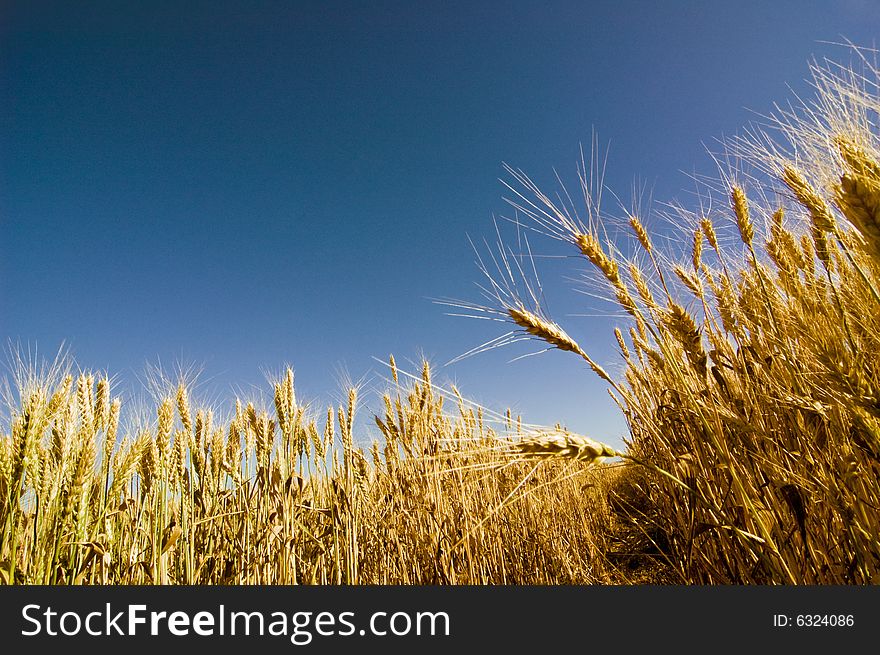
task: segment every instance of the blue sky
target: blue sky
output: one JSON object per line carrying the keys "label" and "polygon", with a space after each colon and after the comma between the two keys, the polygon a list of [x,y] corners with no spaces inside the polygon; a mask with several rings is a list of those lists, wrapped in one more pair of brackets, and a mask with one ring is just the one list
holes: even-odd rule
{"label": "blue sky", "polygon": [[[790,88],[804,92],[810,56],[848,60],[849,52],[826,41],[872,45],[878,34],[880,8],[873,2],[614,2],[100,2],[80,3],[2,2],[0,14],[0,336],[51,354],[66,340],[81,366],[110,370],[124,389],[149,362],[200,364],[210,394],[264,383],[263,371],[293,364],[300,396],[324,403],[339,395],[340,370],[356,379],[383,373],[372,357],[431,358],[441,379],[455,380],[466,394],[498,410],[510,405],[534,422],[564,422],[571,428],[617,443],[626,428],[601,384],[582,362],[561,352],[508,361],[539,346],[518,344],[439,369],[439,365],[504,331],[504,326],[446,316],[430,297],[480,298],[474,283],[480,280],[468,238],[492,237],[492,215],[505,216],[502,161],[521,168],[550,189],[554,168],[573,181],[580,143],[589,143],[593,129],[610,149],[607,184],[627,199],[634,180],[644,180],[657,200],[686,199],[690,172],[714,173],[704,146],[791,98]],[[608,307],[572,290],[584,262],[554,259],[542,274],[551,313],[596,359],[614,369],[611,332],[618,318],[576,316],[606,312]],[[551,240],[532,239],[532,249],[544,255],[562,252]]]}

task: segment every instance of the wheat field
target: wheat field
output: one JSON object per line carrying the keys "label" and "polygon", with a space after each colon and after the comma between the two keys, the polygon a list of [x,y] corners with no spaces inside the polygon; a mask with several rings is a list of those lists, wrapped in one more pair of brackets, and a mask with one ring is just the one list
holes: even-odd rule
{"label": "wheat field", "polygon": [[[225,409],[199,404],[185,378],[158,389],[148,417],[126,411],[107,377],[76,369],[66,358],[46,366],[18,359],[8,381],[6,418],[0,429],[0,581],[7,584],[880,584],[880,102],[878,70],[864,60],[861,72],[829,64],[811,68],[816,97],[731,141],[698,209],[672,208],[674,235],[660,246],[647,217],[633,211],[620,220],[630,230],[633,249],[606,237],[595,177],[582,166],[578,207],[565,192],[552,197],[515,168],[510,186],[520,221],[565,245],[594,275],[595,286],[620,309],[619,360],[612,366],[598,362],[515,281],[522,269],[506,249],[493,260],[487,304],[456,303],[507,321],[514,333],[581,359],[604,381],[627,421],[629,433],[622,451],[558,426],[543,429],[469,403],[457,390],[438,387],[427,362],[419,375],[408,375],[389,362],[389,383],[378,410],[364,409],[357,389],[348,389],[348,401],[319,414],[297,400],[290,369],[275,381],[264,401],[235,399]],[[367,413],[380,438],[357,434],[359,412]]]}

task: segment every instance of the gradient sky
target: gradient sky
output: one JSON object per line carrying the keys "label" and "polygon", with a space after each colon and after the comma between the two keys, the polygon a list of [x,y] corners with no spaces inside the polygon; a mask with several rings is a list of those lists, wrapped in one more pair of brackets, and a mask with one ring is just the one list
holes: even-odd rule
{"label": "gradient sky", "polygon": [[[0,336],[52,355],[64,339],[82,366],[115,373],[123,390],[151,362],[201,364],[208,394],[265,384],[263,371],[293,364],[300,396],[323,404],[339,395],[341,371],[356,379],[384,374],[373,358],[394,353],[402,364],[426,354],[437,366],[437,378],[456,381],[467,395],[501,411],[509,404],[533,422],[556,422],[617,444],[626,427],[599,381],[576,357],[556,351],[508,363],[540,346],[522,343],[440,368],[443,363],[506,330],[505,325],[447,317],[431,297],[479,298],[479,275],[468,238],[492,237],[492,215],[511,216],[504,201],[502,161],[523,169],[550,190],[555,166],[565,180],[573,181],[580,143],[589,144],[593,129],[610,149],[607,185],[628,200],[634,179],[646,180],[658,201],[687,197],[689,172],[714,173],[704,145],[734,133],[795,91],[804,92],[810,56],[849,60],[847,49],[824,42],[874,43],[880,27],[880,3],[856,0],[829,2],[275,2],[30,2],[0,2]],[[607,312],[609,307],[573,291],[584,262],[552,259],[542,274],[552,315],[598,360],[615,368],[611,330],[619,318],[574,316]],[[551,240],[533,238],[534,252],[561,253]]]}

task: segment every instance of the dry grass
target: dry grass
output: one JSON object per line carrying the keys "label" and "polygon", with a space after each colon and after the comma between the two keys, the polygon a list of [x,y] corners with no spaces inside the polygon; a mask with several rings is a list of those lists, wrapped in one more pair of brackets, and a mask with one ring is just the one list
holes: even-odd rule
{"label": "dry grass", "polygon": [[[567,203],[553,201],[520,172],[517,178],[524,187],[512,203],[534,228],[571,245],[596,270],[595,278],[633,323],[628,344],[621,329],[614,331],[624,359],[623,379],[610,385],[631,429],[626,458],[639,466],[624,477],[640,491],[627,514],[638,518],[677,580],[693,583],[867,584],[880,582],[880,182],[878,71],[866,65],[866,77],[832,66],[812,70],[819,94],[815,103],[776,118],[773,127],[730,143],[730,152],[756,168],[754,174],[722,172],[721,184],[707,193],[721,199],[722,208],[709,213],[678,210],[675,220],[683,253],[659,253],[640,219],[628,216],[634,244],[641,255],[627,261],[614,254],[624,249],[599,237],[599,205],[585,171],[578,171],[586,204],[582,221]],[[558,349],[563,327],[546,317],[553,330],[539,331],[511,314],[514,324]],[[541,308],[499,293],[490,298],[502,309],[542,315]],[[719,232],[733,232],[741,244],[720,242]],[[567,347],[589,362],[582,350]],[[703,251],[704,237],[713,250]]]}
{"label": "dry grass", "polygon": [[[402,385],[392,359],[393,383],[382,401],[385,411],[373,418],[382,437],[364,449],[355,435],[357,392],[351,389],[346,405],[329,409],[323,426],[296,399],[290,370],[274,386],[271,410],[241,400],[223,421],[211,408],[195,406],[186,385],[170,388],[158,399],[152,420],[120,419],[121,402],[111,398],[109,381],[84,373],[72,378],[62,365],[40,375],[21,365],[14,389],[10,432],[0,439],[0,517],[3,533],[0,580],[34,584],[449,584],[611,582],[617,575],[601,554],[609,547],[602,536],[613,521],[604,501],[613,472],[586,469],[581,461],[532,461],[542,434],[526,431],[510,417],[492,420],[455,393],[443,393],[432,384],[427,364],[421,377]],[[577,451],[582,458],[593,459],[592,443],[581,439]],[[518,431],[531,436],[525,442],[509,438]]]}

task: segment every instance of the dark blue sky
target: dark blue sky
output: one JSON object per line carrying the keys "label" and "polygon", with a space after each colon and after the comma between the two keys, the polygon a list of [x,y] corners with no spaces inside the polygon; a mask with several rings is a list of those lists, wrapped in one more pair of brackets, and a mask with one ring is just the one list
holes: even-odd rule
{"label": "dark blue sky", "polygon": [[[65,339],[82,366],[107,369],[125,383],[152,361],[201,363],[215,393],[264,382],[262,370],[294,364],[300,395],[324,403],[338,393],[338,370],[358,378],[380,370],[372,359],[394,353],[400,362],[427,354],[438,365],[501,332],[504,326],[448,317],[429,297],[478,298],[479,275],[467,237],[492,236],[492,214],[505,215],[502,161],[523,169],[550,188],[553,166],[572,181],[580,142],[588,143],[593,129],[610,148],[608,184],[626,198],[635,178],[645,179],[664,202],[693,187],[682,171],[714,172],[702,144],[739,131],[757,113],[791,97],[786,85],[803,92],[811,55],[849,61],[847,50],[822,40],[872,45],[880,27],[880,4],[871,1],[801,2],[173,2],[0,2],[0,336],[53,353]],[[575,357],[555,351],[507,364],[537,346],[520,344],[463,361],[436,373],[457,381],[465,393],[499,410],[510,404],[536,422],[561,421],[578,430],[616,442],[625,427],[597,379]],[[543,274],[552,313],[597,359],[613,367],[612,319],[574,317],[608,308],[570,290],[580,262],[572,260]],[[538,253],[560,252],[551,241],[532,240]]]}

